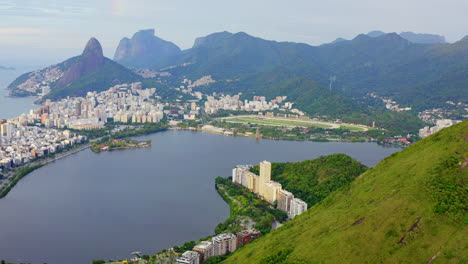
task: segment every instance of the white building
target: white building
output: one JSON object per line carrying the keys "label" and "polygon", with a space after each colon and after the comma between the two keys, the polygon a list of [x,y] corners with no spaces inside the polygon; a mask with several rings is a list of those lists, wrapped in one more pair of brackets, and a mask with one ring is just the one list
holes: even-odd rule
{"label": "white building", "polygon": [[298,215],[302,214],[303,213],[307,210],[307,203],[298,198],[295,198],[291,201],[291,205],[290,210],[288,214],[291,219]]}
{"label": "white building", "polygon": [[182,256],[177,259],[176,263],[179,264],[200,264],[200,255],[198,252],[192,251],[187,251],[183,253]]}

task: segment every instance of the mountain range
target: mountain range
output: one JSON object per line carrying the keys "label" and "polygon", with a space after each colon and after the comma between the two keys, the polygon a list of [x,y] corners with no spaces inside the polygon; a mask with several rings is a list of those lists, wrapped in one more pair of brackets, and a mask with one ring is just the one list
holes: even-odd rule
{"label": "mountain range", "polygon": [[[159,71],[166,71],[175,76],[186,77],[194,79],[209,75],[219,82],[210,85],[220,92],[224,92],[222,81],[232,82],[229,86],[235,86],[232,80],[243,80],[241,92],[257,91],[258,83],[246,81],[263,78],[269,74],[272,80],[286,70],[292,78],[301,77],[310,79],[323,87],[329,86],[330,75],[336,77],[333,88],[349,98],[361,97],[371,92],[376,92],[380,95],[394,98],[402,104],[411,106],[418,111],[442,106],[447,101],[468,101],[468,93],[459,93],[467,90],[468,78],[466,73],[468,66],[468,41],[463,39],[454,43],[431,42],[421,39],[426,37],[437,38],[439,36],[406,32],[398,34],[375,31],[367,34],[361,34],[350,40],[339,39],[331,43],[318,46],[312,46],[300,43],[271,41],[251,36],[242,32],[238,33],[220,32],[196,39],[192,48],[179,52],[168,54],[162,50],[158,51],[155,45],[153,52],[160,54],[159,59],[152,62],[152,68]],[[267,91],[266,95],[272,97],[277,95]],[[127,64],[122,60],[123,65],[133,66],[136,64]],[[135,55],[132,60],[139,60]],[[430,91],[429,97],[426,91]],[[259,75],[256,79],[254,75]]]}
{"label": "mountain range", "polygon": [[[50,81],[51,93],[46,97],[56,99],[71,95],[82,95],[91,90],[101,91],[114,84],[144,79],[121,65],[131,68],[147,68],[170,75],[169,86],[178,87],[183,78],[194,80],[210,75],[216,82],[195,88],[203,92],[242,93],[246,96],[263,95],[270,99],[279,95],[287,96],[306,112],[310,114],[341,118],[347,121],[368,124],[378,120],[388,127],[396,126],[404,121],[410,125],[407,131],[415,131],[424,124],[417,119],[415,113],[400,113],[386,111],[382,104],[378,107],[363,99],[369,92],[391,98],[404,106],[410,106],[416,111],[443,107],[446,101],[468,102],[468,37],[454,43],[442,43],[443,37],[405,32],[399,34],[377,31],[361,34],[350,40],[339,39],[331,43],[315,46],[302,43],[270,41],[249,35],[243,32],[233,33],[224,31],[197,38],[190,49],[182,50],[174,44],[155,36],[155,31],[150,29],[136,32],[131,39],[123,37],[113,57],[119,64],[103,57],[98,40],[91,39],[82,55],[42,70],[22,75],[8,87],[19,95],[38,93],[37,89],[28,90],[24,88],[36,87],[47,76],[55,76],[59,78]],[[440,40],[430,42],[429,38]]]}

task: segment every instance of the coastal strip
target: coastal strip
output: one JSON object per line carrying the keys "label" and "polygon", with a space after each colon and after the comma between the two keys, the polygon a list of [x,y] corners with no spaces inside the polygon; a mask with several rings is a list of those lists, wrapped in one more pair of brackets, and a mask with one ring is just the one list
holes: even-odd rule
{"label": "coastal strip", "polygon": [[84,150],[90,147],[90,143],[85,143],[84,145],[80,146],[56,155],[39,160],[29,164],[26,166],[19,168],[15,171],[14,175],[9,177],[10,179],[0,190],[0,199],[6,196],[11,190],[23,177],[37,169],[51,162],[53,162],[68,156]]}

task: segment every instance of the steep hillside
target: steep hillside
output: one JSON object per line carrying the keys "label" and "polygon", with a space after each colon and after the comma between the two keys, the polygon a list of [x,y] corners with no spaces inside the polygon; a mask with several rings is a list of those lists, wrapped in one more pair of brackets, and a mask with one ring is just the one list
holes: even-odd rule
{"label": "steep hillside", "polygon": [[359,177],[348,187],[334,193],[307,211],[268,235],[240,249],[223,263],[260,263],[264,264],[311,263],[463,263],[467,261],[468,251],[465,240],[468,236],[466,212],[468,169],[468,120],[443,130],[383,160],[375,167],[367,171]]}

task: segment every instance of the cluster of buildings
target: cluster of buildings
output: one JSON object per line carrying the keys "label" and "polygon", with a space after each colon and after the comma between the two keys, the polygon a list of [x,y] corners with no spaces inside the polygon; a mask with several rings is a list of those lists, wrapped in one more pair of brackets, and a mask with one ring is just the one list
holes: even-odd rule
{"label": "cluster of buildings", "polygon": [[240,99],[241,93],[233,96],[227,95],[220,95],[218,100],[213,96],[207,96],[207,100],[205,103],[205,112],[208,114],[212,114],[216,113],[220,110],[230,110],[235,111],[239,110],[248,111],[264,111],[276,109],[283,110],[289,109],[290,110],[292,109],[293,103],[285,102],[287,96],[278,96],[274,99],[268,102],[264,96],[254,96],[252,101],[247,100],[241,101]]}
{"label": "cluster of buildings", "polygon": [[4,120],[0,120],[0,171],[27,163],[35,158],[54,153],[58,150],[82,143],[86,141],[86,137],[72,133],[68,130],[60,131],[55,129],[51,129],[35,126],[26,126],[22,124],[17,120],[12,120],[8,121]]}
{"label": "cluster of buildings", "polygon": [[109,120],[126,123],[158,123],[164,116],[163,105],[152,101],[150,97],[155,94],[156,88],[142,89],[141,83],[116,85],[105,92],[88,92],[86,97],[80,97],[66,98],[56,102],[47,100],[44,106],[36,110],[32,110],[28,113],[22,114],[16,118],[8,120],[0,120],[0,167],[7,168],[14,167],[28,162],[34,158],[53,153],[58,149],[85,141],[85,137],[74,134],[67,130],[61,131],[56,129],[76,129],[81,130],[102,128]]}
{"label": "cluster of buildings", "polygon": [[277,208],[287,213],[290,219],[305,212],[307,209],[307,203],[298,198],[295,198],[293,194],[283,189],[281,184],[271,180],[271,163],[267,161],[262,161],[260,164],[260,175],[250,172],[250,166],[240,165],[233,169],[232,180],[234,183],[242,185],[261,197],[264,200],[272,204],[277,200]]}
{"label": "cluster of buildings", "polygon": [[26,91],[30,93],[36,94],[40,94],[43,96],[50,92],[50,84],[56,81],[63,76],[63,71],[58,65],[54,65],[42,70],[37,70],[33,72],[29,73],[28,79],[19,85],[18,84],[17,89]]}
{"label": "cluster of buildings", "polygon": [[461,122],[460,120],[441,119],[436,121],[436,125],[432,127],[427,126],[419,130],[419,136],[422,138],[424,138],[433,134],[441,130],[442,129]]}
{"label": "cluster of buildings", "polygon": [[194,247],[191,251],[187,251],[182,254],[182,256],[177,259],[177,264],[198,264],[202,263],[211,257],[216,256],[224,255],[229,252],[233,252],[248,243],[261,236],[260,232],[254,229],[249,229],[237,233],[237,235],[230,233],[226,233],[218,235],[213,237],[211,241],[203,241]]}
{"label": "cluster of buildings", "polygon": [[23,114],[18,117],[20,123],[26,125],[38,121],[47,128],[68,128],[81,130],[102,128],[107,121],[111,118],[114,122],[133,123],[157,123],[164,117],[163,110],[164,105],[151,103],[150,97],[156,92],[155,88],[141,90],[141,83],[133,83],[129,85],[125,84],[115,86],[104,92],[88,92],[86,97],[80,97],[66,98],[56,102],[47,100],[44,107],[37,110],[31,110],[29,114]]}
{"label": "cluster of buildings", "polygon": [[468,118],[468,103],[458,102],[458,103],[451,101],[446,101],[443,108],[439,108],[429,109],[419,112],[418,117],[424,121],[430,123],[436,124],[437,120],[444,119],[459,119],[463,120]]}
{"label": "cluster of buildings", "polygon": [[399,112],[412,110],[412,108],[410,107],[400,107],[398,103],[395,101],[388,98],[381,97],[374,93],[371,93],[367,95],[371,96],[370,97],[378,99],[381,99],[385,105],[386,109]]}

